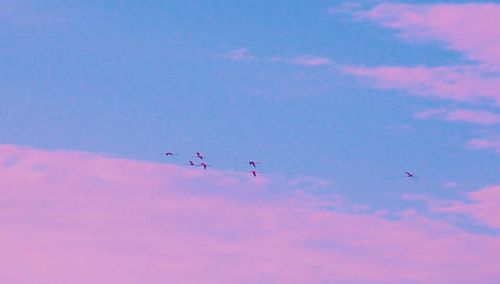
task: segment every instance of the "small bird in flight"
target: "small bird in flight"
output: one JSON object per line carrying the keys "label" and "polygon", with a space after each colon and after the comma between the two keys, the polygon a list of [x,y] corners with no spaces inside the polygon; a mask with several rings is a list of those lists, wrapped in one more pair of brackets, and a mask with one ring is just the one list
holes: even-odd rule
{"label": "small bird in flight", "polygon": [[418,177],[413,174],[413,173],[406,171],[405,172],[406,176],[405,177],[413,178]]}
{"label": "small bird in flight", "polygon": [[257,171],[255,170],[251,170],[250,173],[253,173],[251,174],[255,177],[257,177]]}
{"label": "small bird in flight", "polygon": [[200,152],[195,152],[197,158],[201,159],[202,161],[204,157],[203,156]]}
{"label": "small bird in flight", "polygon": [[206,164],[206,163],[203,162],[198,165],[196,166],[203,166],[203,167],[206,171],[207,167],[209,167],[211,166]]}
{"label": "small bird in flight", "polygon": [[171,156],[178,155],[178,154],[170,152],[165,152],[167,153],[163,153],[167,156]]}
{"label": "small bird in flight", "polygon": [[259,162],[253,161],[249,161],[249,163],[248,161],[249,165],[253,166],[255,169],[256,165],[257,164],[261,164]]}
{"label": "small bird in flight", "polygon": [[191,166],[195,166],[194,162],[191,160],[189,160],[188,164]]}

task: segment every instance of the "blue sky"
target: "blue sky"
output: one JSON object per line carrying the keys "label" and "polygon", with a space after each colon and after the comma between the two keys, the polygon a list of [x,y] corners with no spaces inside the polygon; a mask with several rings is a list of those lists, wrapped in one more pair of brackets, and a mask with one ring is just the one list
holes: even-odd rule
{"label": "blue sky", "polygon": [[[457,198],[466,191],[498,182],[498,156],[494,152],[465,149],[466,142],[483,134],[496,135],[499,125],[481,126],[459,122],[414,119],[413,114],[427,109],[443,107],[462,107],[464,103],[409,95],[404,89],[378,89],[364,80],[341,71],[345,66],[436,66],[468,64],[469,60],[458,50],[451,50],[439,41],[401,39],[396,30],[384,27],[378,23],[357,18],[351,10],[337,12],[342,2],[326,1],[213,1],[119,1],[25,1],[21,4],[9,0],[0,6],[8,12],[0,16],[0,61],[0,97],[1,101],[0,144],[32,145],[46,149],[67,149],[109,154],[132,159],[169,162],[158,153],[169,150],[182,154],[173,163],[184,164],[195,151],[203,151],[214,168],[247,171],[246,160],[253,159],[260,161],[264,174],[290,178],[312,176],[334,182],[324,190],[341,193],[356,202],[399,207],[401,193],[422,193]],[[292,64],[291,60],[301,56],[329,58],[330,64],[316,66]],[[242,49],[252,60],[231,60],[229,53]],[[402,177],[404,170],[414,171],[421,177],[413,182]],[[444,189],[447,182],[460,184],[454,190]],[[370,9],[380,2],[371,2],[358,9]],[[495,106],[483,103],[483,108],[495,111]]]}

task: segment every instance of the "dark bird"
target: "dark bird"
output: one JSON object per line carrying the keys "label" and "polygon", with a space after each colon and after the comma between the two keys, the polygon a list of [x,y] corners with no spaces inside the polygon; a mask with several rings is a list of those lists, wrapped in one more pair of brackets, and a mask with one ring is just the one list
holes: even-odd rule
{"label": "dark bird", "polygon": [[191,166],[195,166],[194,162],[191,160],[189,160],[188,164]]}
{"label": "dark bird", "polygon": [[167,153],[163,153],[167,156],[172,156],[177,155],[177,154],[170,152],[165,152]]}
{"label": "dark bird", "polygon": [[203,162],[198,165],[196,166],[202,166],[206,171],[207,167],[209,167],[211,166],[206,164],[206,163]]}
{"label": "dark bird", "polygon": [[413,174],[413,173],[406,171],[405,170],[405,175],[406,173],[405,177],[413,178],[418,177]]}
{"label": "dark bird", "polygon": [[252,161],[247,162],[249,163],[249,165],[253,166],[255,168],[257,163],[258,165],[259,163],[260,162]]}
{"label": "dark bird", "polygon": [[195,152],[196,156],[195,157],[200,159],[203,160],[204,156],[199,152]]}
{"label": "dark bird", "polygon": [[254,170],[249,171],[251,172],[254,177],[258,176],[256,174],[258,173]]}

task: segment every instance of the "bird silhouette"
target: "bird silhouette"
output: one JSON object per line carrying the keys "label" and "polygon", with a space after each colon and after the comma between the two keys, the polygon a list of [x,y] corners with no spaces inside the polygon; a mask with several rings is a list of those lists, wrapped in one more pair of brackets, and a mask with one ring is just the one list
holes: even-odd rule
{"label": "bird silhouette", "polygon": [[405,177],[412,178],[414,178],[419,177],[417,176],[413,173],[406,171],[405,172]]}
{"label": "bird silhouette", "polygon": [[253,166],[255,168],[257,163],[258,165],[259,163],[260,162],[252,161],[247,162],[249,163],[249,165]]}
{"label": "bird silhouette", "polygon": [[203,162],[198,165],[196,166],[202,166],[206,171],[207,167],[209,167],[211,166],[206,164],[206,163]]}

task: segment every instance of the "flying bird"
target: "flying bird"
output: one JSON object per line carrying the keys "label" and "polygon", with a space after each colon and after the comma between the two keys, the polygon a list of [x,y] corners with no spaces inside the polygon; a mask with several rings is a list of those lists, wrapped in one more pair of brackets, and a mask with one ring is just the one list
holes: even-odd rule
{"label": "flying bird", "polygon": [[211,166],[206,164],[206,163],[203,162],[198,165],[196,166],[202,166],[206,171],[207,167],[209,167]]}
{"label": "flying bird", "polygon": [[191,160],[189,160],[188,164],[191,166],[195,166],[194,162]]}
{"label": "flying bird", "polygon": [[258,176],[257,175],[257,172],[254,170],[249,171],[251,172],[254,177]]}
{"label": "flying bird", "polygon": [[178,155],[178,154],[170,152],[167,152],[162,154],[165,154],[167,156],[171,156]]}
{"label": "flying bird", "polygon": [[200,159],[203,160],[204,156],[199,152],[195,152],[196,156],[195,157]]}
{"label": "flying bird", "polygon": [[413,173],[406,171],[405,170],[405,175],[406,173],[405,177],[414,178],[419,176],[415,176],[414,173]]}
{"label": "flying bird", "polygon": [[255,169],[256,165],[257,164],[261,164],[259,162],[253,161],[249,161],[249,163],[248,161],[249,165],[253,166]]}

